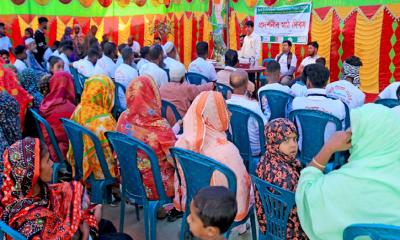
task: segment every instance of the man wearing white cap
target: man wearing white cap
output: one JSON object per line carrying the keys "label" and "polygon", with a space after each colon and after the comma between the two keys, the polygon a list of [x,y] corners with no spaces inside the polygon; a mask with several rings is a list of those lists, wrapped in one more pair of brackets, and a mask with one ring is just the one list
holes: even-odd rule
{"label": "man wearing white cap", "polygon": [[[160,94],[162,99],[173,103],[176,107],[182,118],[186,113],[195,97],[203,91],[213,90],[215,86],[214,83],[210,83],[199,85],[193,85],[186,82],[185,75],[186,71],[184,65],[178,62],[174,67],[170,69],[170,82],[160,87]],[[175,118],[167,112],[167,119],[169,123],[173,126],[175,122]]]}
{"label": "man wearing white cap", "polygon": [[132,48],[133,52],[134,52],[135,56],[139,56],[141,47],[140,48],[140,44],[136,41],[135,41],[133,36],[131,36],[133,35],[129,36],[127,43],[130,48]]}
{"label": "man wearing white cap", "polygon": [[46,71],[37,61],[34,55],[34,54],[38,52],[36,43],[34,39],[33,38],[29,38],[25,40],[25,44],[27,48],[26,55],[27,53],[27,63],[28,67],[34,70],[38,75],[42,75],[46,73]]}
{"label": "man wearing white cap", "polygon": [[164,52],[166,55],[166,57],[164,59],[165,68],[170,70],[178,65],[182,64],[177,60],[177,52],[175,47],[173,43],[169,41],[163,47]]}

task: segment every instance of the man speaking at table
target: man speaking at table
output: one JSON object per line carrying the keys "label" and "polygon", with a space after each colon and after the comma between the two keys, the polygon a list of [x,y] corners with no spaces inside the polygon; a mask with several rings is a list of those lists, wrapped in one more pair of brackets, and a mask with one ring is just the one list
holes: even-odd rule
{"label": "man speaking at table", "polygon": [[[254,22],[250,20],[246,22],[246,33],[247,35],[245,36],[242,48],[239,51],[239,58],[241,63],[244,62],[248,63],[246,62],[248,61],[243,59],[249,59],[249,61],[252,65],[257,66],[259,65],[259,60],[261,52],[261,38],[254,31]],[[248,76],[250,81],[254,83],[255,81],[255,74],[253,73],[249,73]]]}
{"label": "man speaking at table", "polygon": [[254,31],[254,22],[250,20],[246,22],[246,32],[247,34],[245,38],[244,37],[244,42],[242,47],[239,51],[239,58],[251,59],[251,61],[255,61],[255,63],[256,67],[259,63],[258,62],[260,57],[261,45],[261,38]]}

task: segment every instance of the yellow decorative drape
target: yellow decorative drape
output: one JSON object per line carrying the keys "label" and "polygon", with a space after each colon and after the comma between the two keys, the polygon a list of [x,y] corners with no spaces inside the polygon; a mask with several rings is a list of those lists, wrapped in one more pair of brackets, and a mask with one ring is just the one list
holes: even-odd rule
{"label": "yellow decorative drape", "polygon": [[311,32],[311,37],[313,41],[317,41],[319,45],[318,55],[325,58],[326,60],[326,65],[329,69],[330,65],[330,59],[331,45],[332,23],[333,12],[331,9],[328,14],[325,18],[324,20],[321,20],[317,14],[313,13],[313,18]]}
{"label": "yellow decorative drape", "polygon": [[25,22],[25,20],[20,16],[18,16],[19,26],[20,26],[21,36],[24,36],[26,27],[27,28],[30,27],[35,30],[38,29],[38,17],[36,16],[29,22]]}
{"label": "yellow decorative drape", "polygon": [[154,26],[154,22],[155,16],[153,15],[148,15],[144,16],[144,46],[150,46],[153,44],[154,40],[154,33],[152,27]]}
{"label": "yellow decorative drape", "polygon": [[380,9],[371,20],[360,14],[357,15],[357,22],[355,32],[355,45],[354,54],[362,59],[363,65],[360,71],[361,86],[361,90],[367,93],[379,93],[379,76],[380,54],[380,46],[382,29],[383,13],[383,9]]}
{"label": "yellow decorative drape", "polygon": [[193,16],[191,13],[189,17],[185,14],[183,15],[184,27],[184,47],[185,45],[184,53],[184,57],[183,62],[186,68],[188,68],[189,65],[192,59],[191,60],[192,46],[192,20]]}
{"label": "yellow decorative drape", "polygon": [[[131,19],[131,17],[127,18],[121,17],[119,17],[118,26],[118,44],[125,43],[126,43],[130,35]],[[125,19],[126,21],[123,20]]]}
{"label": "yellow decorative drape", "polygon": [[90,26],[95,25],[98,29],[97,34],[96,32],[96,37],[101,43],[102,37],[104,34],[104,18],[103,18],[100,23],[99,25],[92,19],[90,19]]}
{"label": "yellow decorative drape", "polygon": [[59,41],[63,37],[65,30],[66,27],[71,27],[72,29],[73,25],[73,20],[72,16],[71,19],[66,23],[68,24],[64,24],[64,23],[58,16],[57,19],[57,38]]}
{"label": "yellow decorative drape", "polygon": [[236,15],[233,11],[232,13],[229,20],[229,41],[230,39],[229,44],[230,48],[234,50],[238,50],[237,47],[237,34],[241,34],[236,32]]}

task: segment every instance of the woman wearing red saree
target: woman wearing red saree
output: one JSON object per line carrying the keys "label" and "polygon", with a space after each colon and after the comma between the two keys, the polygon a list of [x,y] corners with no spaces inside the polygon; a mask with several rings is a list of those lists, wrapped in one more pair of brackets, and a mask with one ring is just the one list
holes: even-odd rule
{"label": "woman wearing red saree", "polygon": [[20,108],[20,118],[21,128],[23,131],[24,125],[25,115],[28,108],[29,107],[31,106],[32,102],[32,97],[19,83],[18,79],[16,75],[11,69],[5,68],[4,67],[4,62],[2,58],[0,58],[0,91],[5,91],[15,99],[16,99],[19,104]]}
{"label": "woman wearing red saree", "polygon": [[[65,159],[69,146],[69,142],[67,137],[61,124],[60,123],[60,119],[63,118],[69,119],[74,111],[76,107],[74,103],[75,101],[75,94],[73,82],[72,78],[70,74],[66,72],[56,72],[50,80],[50,88],[49,92],[45,97],[42,102],[40,108],[40,114],[50,125],[55,135],[59,147],[64,158]],[[55,161],[61,161],[56,156],[55,151],[51,144],[47,131],[43,130],[43,132],[47,146],[49,146],[49,150],[52,158]]]}
{"label": "woman wearing red saree", "polygon": [[[146,76],[140,76],[132,81],[128,87],[126,92],[127,106],[127,110],[123,112],[118,121],[117,127],[117,131],[128,135],[138,139],[149,145],[154,151],[158,159],[162,180],[167,196],[172,197],[174,194],[174,168],[173,161],[170,155],[169,148],[173,147],[176,141],[175,135],[172,129],[166,119],[162,118],[161,113],[161,100],[158,88],[150,77]],[[140,169],[147,194],[149,199],[156,199],[158,198],[151,170],[150,160],[144,154],[139,151],[138,156],[139,169]]]}
{"label": "woman wearing red saree", "polygon": [[95,211],[96,218],[88,210],[84,195],[84,189],[80,182],[67,182],[56,184],[46,184],[51,180],[52,174],[52,162],[49,158],[49,154],[45,145],[40,143],[39,139],[36,139],[28,137],[15,143],[6,150],[4,154],[4,182],[1,189],[0,218],[12,228],[18,231],[28,239],[71,239],[80,229],[82,234],[80,239],[88,239],[89,228],[97,229],[97,222],[100,218],[99,211]]}

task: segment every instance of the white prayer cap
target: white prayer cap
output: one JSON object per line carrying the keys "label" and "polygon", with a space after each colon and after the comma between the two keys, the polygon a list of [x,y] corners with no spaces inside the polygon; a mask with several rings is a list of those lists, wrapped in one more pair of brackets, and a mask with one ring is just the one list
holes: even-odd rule
{"label": "white prayer cap", "polygon": [[167,54],[171,52],[174,48],[174,44],[170,41],[168,41],[163,47],[164,50]]}
{"label": "white prayer cap", "polygon": [[183,77],[185,76],[186,72],[185,67],[184,65],[180,63],[175,63],[173,67],[169,69],[170,78],[171,82],[180,82]]}
{"label": "white prayer cap", "polygon": [[27,46],[36,41],[32,38],[29,38],[25,40],[25,45]]}

